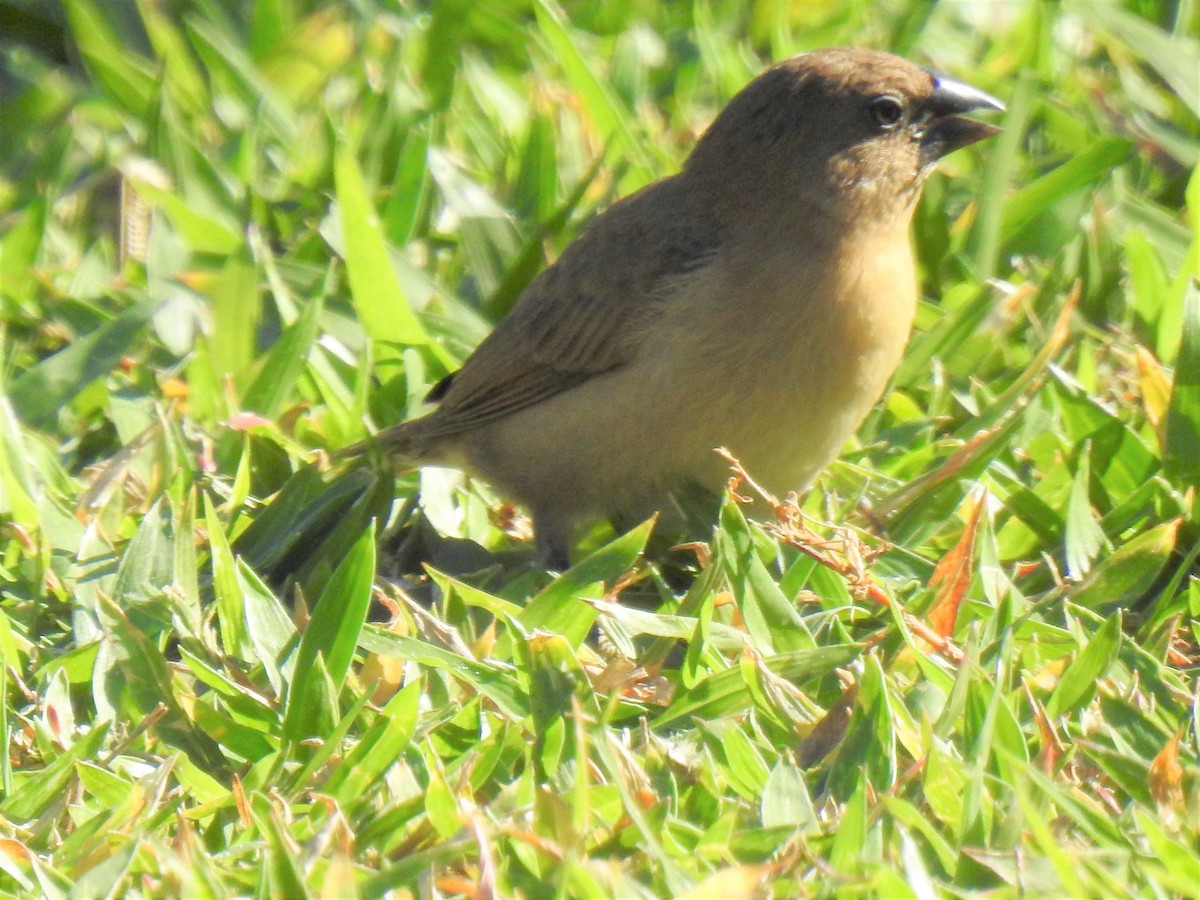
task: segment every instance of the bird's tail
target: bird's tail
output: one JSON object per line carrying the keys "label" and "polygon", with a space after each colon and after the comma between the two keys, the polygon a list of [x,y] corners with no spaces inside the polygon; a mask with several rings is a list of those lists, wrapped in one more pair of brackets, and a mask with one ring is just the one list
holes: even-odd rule
{"label": "bird's tail", "polygon": [[414,422],[406,422],[389,427],[362,441],[335,451],[331,456],[336,460],[355,459],[374,456],[386,458],[397,472],[405,471],[418,467],[422,462],[423,455],[418,445],[418,429],[412,427]]}

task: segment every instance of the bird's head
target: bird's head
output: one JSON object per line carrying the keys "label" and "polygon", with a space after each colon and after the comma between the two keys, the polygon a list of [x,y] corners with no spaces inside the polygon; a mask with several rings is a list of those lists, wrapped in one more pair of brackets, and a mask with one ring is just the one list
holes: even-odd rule
{"label": "bird's head", "polygon": [[901,216],[907,221],[926,175],[941,156],[998,133],[998,127],[963,116],[974,110],[1004,110],[999,101],[980,90],[886,53],[844,47],[802,54],[772,67],[753,81],[730,102],[701,139],[684,169],[692,179],[707,184],[724,180],[737,208],[748,214],[794,202],[805,213],[835,218],[865,215],[878,220]]}

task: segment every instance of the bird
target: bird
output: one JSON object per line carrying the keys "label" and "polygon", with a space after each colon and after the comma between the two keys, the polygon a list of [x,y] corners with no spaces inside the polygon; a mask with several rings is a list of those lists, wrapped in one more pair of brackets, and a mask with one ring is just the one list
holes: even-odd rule
{"label": "bird", "polygon": [[832,460],[884,392],[909,338],[919,293],[909,229],[925,178],[941,157],[1001,131],[964,113],[1005,109],[1000,101],[975,87],[886,52],[842,47],[805,52],[769,67],[732,98],[698,140],[680,170],[610,205],[526,288],[509,312],[458,369],[434,386],[427,398],[434,410],[381,431],[351,453],[376,444],[400,471],[423,465],[450,466],[481,478],[531,512],[539,560],[554,571],[568,568],[573,538],[582,524],[606,518],[621,528],[655,515],[676,518],[689,489],[719,493],[729,479],[729,463],[715,451],[727,447],[757,484],[779,495],[803,488]]}

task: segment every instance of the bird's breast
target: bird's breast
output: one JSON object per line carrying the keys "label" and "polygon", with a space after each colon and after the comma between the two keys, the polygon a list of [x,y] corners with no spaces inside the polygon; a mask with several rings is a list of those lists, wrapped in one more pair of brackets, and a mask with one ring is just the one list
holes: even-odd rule
{"label": "bird's breast", "polygon": [[704,416],[708,441],[730,447],[752,474],[775,492],[801,487],[835,456],[881,395],[900,360],[910,332],[916,301],[916,279],[907,228],[835,244],[819,255],[793,249],[761,257],[757,265],[730,270],[728,277],[740,279],[725,286],[726,295],[741,298],[737,304],[723,303],[715,295],[707,312],[696,311],[695,316],[712,316],[693,336],[694,372],[684,380],[700,387],[696,399],[709,410]]}

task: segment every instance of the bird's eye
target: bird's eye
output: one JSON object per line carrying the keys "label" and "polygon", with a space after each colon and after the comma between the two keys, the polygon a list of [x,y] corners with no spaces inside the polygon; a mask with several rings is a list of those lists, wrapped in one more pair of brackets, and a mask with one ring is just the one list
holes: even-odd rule
{"label": "bird's eye", "polygon": [[882,130],[890,130],[896,127],[903,118],[904,110],[899,99],[891,95],[881,95],[871,99],[868,105],[868,113],[873,123]]}

